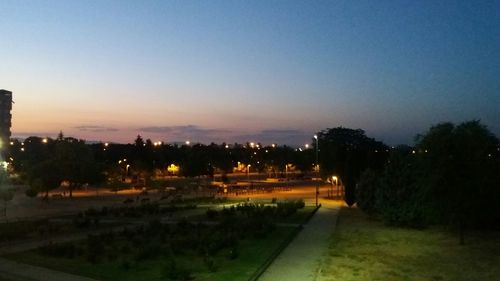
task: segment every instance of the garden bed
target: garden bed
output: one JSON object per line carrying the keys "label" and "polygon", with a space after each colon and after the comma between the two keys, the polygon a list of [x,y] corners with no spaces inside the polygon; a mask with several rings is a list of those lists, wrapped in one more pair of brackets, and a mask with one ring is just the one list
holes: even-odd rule
{"label": "garden bed", "polygon": [[228,220],[218,225],[209,225],[192,224],[184,220],[174,225],[164,225],[154,221],[143,227],[126,229],[122,231],[92,236],[85,240],[71,243],[49,245],[36,250],[8,255],[8,257],[17,261],[102,280],[135,280],[186,280],[227,281],[247,280],[252,274],[276,249],[279,244],[294,231],[295,227],[276,227],[267,221],[257,220]]}

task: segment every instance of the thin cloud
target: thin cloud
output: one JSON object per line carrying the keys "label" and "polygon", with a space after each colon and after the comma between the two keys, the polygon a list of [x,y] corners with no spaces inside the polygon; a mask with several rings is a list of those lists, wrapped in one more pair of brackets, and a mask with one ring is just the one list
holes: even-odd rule
{"label": "thin cloud", "polygon": [[255,141],[265,143],[274,143],[296,145],[301,145],[305,142],[307,142],[312,138],[312,134],[309,132],[293,129],[267,129],[259,131],[253,134],[246,134],[233,137],[240,142]]}
{"label": "thin cloud", "polygon": [[173,140],[184,140],[188,139],[193,140],[198,142],[202,142],[223,141],[226,137],[231,134],[230,130],[223,129],[205,128],[199,126],[193,125],[184,125],[180,126],[155,126],[139,128],[140,132],[156,134],[159,134]]}
{"label": "thin cloud", "polygon": [[77,126],[73,128],[80,130],[78,131],[93,132],[114,132],[119,131],[118,129],[114,128],[101,126],[89,125],[84,125],[80,126]]}

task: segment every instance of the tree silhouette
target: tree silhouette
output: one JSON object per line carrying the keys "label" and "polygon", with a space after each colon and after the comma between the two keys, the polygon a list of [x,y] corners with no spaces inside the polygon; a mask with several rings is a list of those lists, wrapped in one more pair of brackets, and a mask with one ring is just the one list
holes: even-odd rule
{"label": "tree silhouette", "polygon": [[[366,136],[364,131],[360,129],[353,129],[339,127],[331,129],[327,129],[318,133],[320,171],[323,178],[328,177],[334,174],[340,177],[345,186],[346,203],[350,206],[355,203],[355,194],[356,184],[362,172],[367,168],[378,169],[382,168],[387,158],[387,146],[381,142],[375,140]],[[313,145],[316,146],[316,141]]]}
{"label": "tree silhouette", "polygon": [[466,227],[482,221],[491,221],[487,217],[498,212],[499,201],[494,201],[498,196],[498,162],[491,158],[498,146],[498,139],[483,125],[479,121],[475,120],[462,123],[457,126],[450,123],[443,123],[432,127],[425,135],[419,136],[416,148],[418,155],[422,160],[422,168],[428,176],[428,184],[433,187],[433,192],[438,199],[442,214],[448,222],[458,226],[460,235],[460,243],[464,244],[464,232]]}

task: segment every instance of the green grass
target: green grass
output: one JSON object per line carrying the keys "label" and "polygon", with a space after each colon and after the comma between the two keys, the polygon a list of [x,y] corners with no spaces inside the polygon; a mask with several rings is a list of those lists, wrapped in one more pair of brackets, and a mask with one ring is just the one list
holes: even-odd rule
{"label": "green grass", "polygon": [[[176,257],[176,263],[181,266],[189,269],[194,273],[195,281],[244,281],[265,261],[287,236],[293,232],[294,228],[290,227],[278,227],[264,239],[257,239],[250,237],[244,239],[239,242],[239,257],[233,260],[228,259],[229,253],[229,249],[224,249],[214,257],[217,272],[210,272],[203,262],[203,258],[196,255],[184,254]],[[127,270],[122,267],[123,260],[109,261],[105,259],[97,264],[91,264],[82,257],[73,259],[61,258],[57,258],[39,255],[36,251],[30,251],[8,255],[7,258],[21,262],[44,267],[97,279],[104,281],[114,281],[118,280],[123,281],[151,281],[168,280],[161,277],[163,270],[168,264],[168,258],[158,258],[151,260],[136,262],[132,260],[130,269]]]}
{"label": "green grass", "polygon": [[440,229],[432,228],[423,230],[389,227],[380,222],[372,220],[355,208],[343,208],[340,212],[337,228],[332,238],[331,244],[323,264],[323,269],[317,281],[373,281],[377,280],[390,281],[402,280],[415,281],[500,281],[500,233],[469,233],[466,237],[466,245],[459,246],[457,234]]}

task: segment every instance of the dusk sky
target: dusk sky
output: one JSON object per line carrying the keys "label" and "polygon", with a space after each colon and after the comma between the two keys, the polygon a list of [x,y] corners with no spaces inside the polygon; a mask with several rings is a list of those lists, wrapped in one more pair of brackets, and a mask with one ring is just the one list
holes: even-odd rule
{"label": "dusk sky", "polygon": [[391,144],[412,143],[415,135],[428,129],[430,125],[445,121],[458,122],[478,118],[500,137],[500,1],[200,1],[4,1],[0,1],[0,89],[12,90],[14,99],[12,132],[14,137],[34,135],[54,137],[61,130],[67,135],[92,140],[132,142],[137,134],[155,141],[232,142],[259,141],[263,143],[298,144],[310,142],[313,133],[326,128],[340,126],[365,129],[367,135]]}

